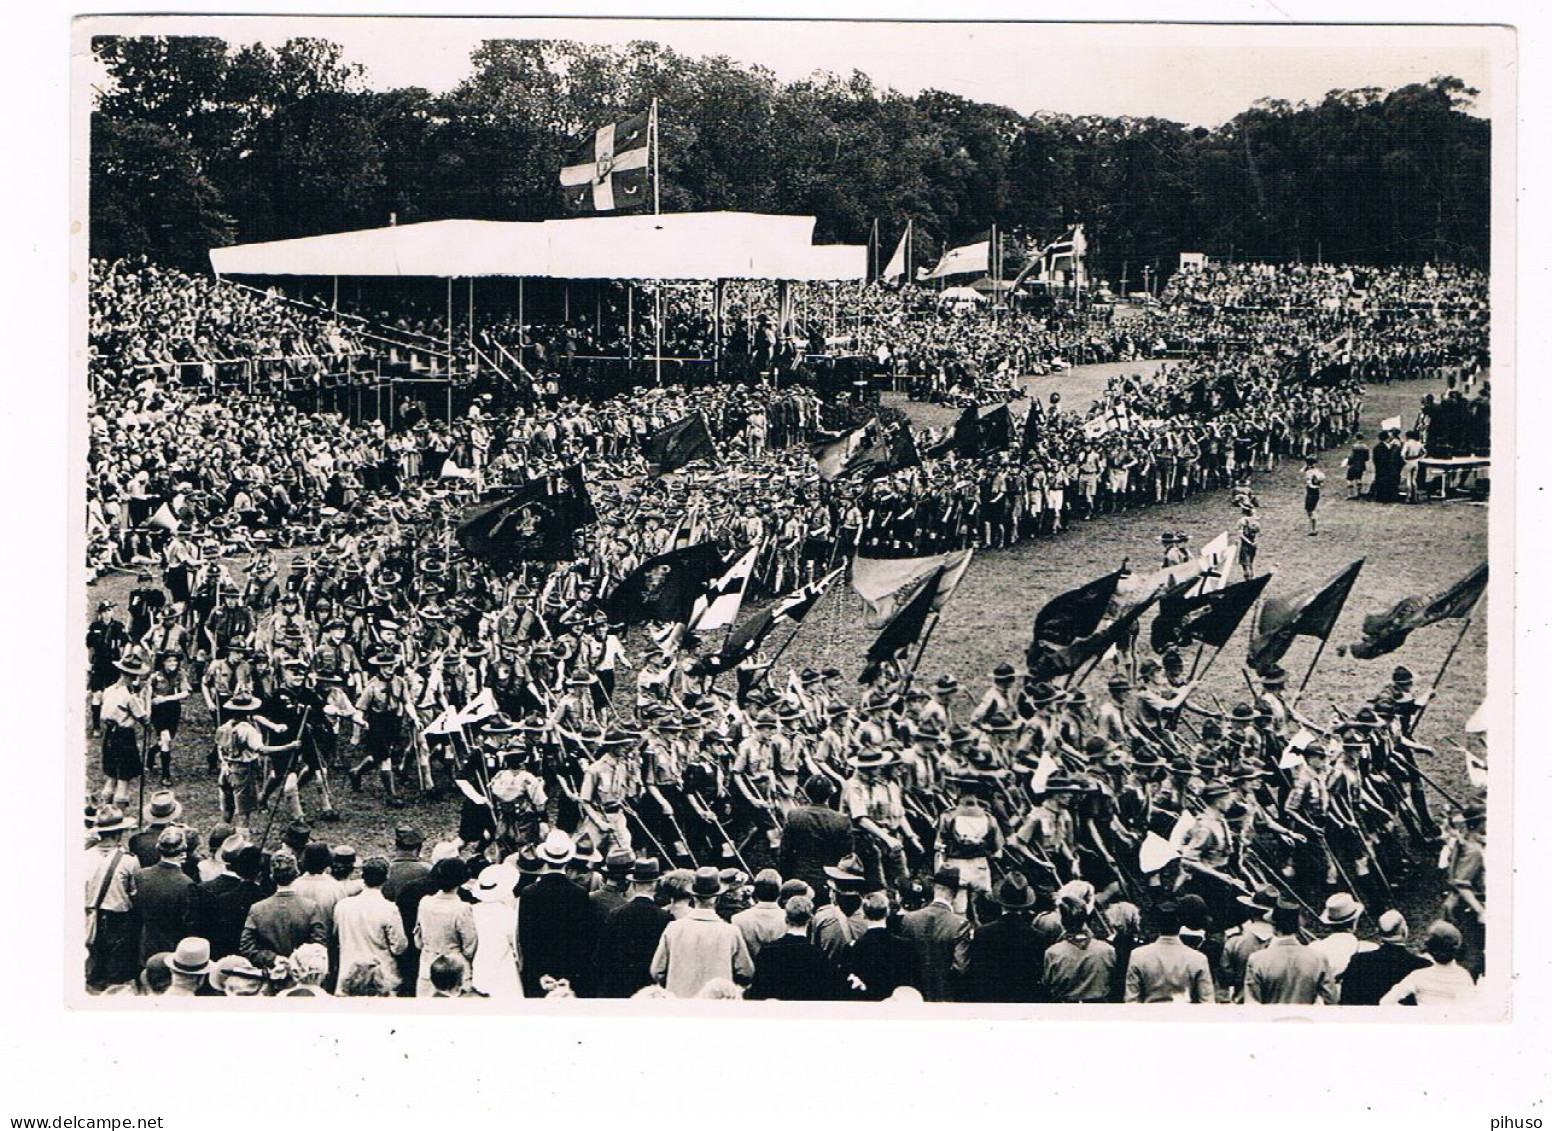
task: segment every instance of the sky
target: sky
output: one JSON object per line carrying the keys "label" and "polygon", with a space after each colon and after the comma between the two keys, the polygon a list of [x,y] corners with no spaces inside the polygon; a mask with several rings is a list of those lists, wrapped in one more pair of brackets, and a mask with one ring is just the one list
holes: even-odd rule
{"label": "sky", "polygon": [[1029,24],[696,20],[319,18],[318,17],[117,19],[114,24],[160,34],[211,33],[235,42],[280,43],[294,35],[323,36],[341,44],[349,61],[363,64],[371,87],[421,86],[436,92],[449,90],[470,73],[470,52],[485,38],[564,38],[599,44],[651,39],[690,55],[720,55],[769,68],[782,80],[800,79],[820,70],[843,73],[861,69],[878,83],[910,95],[931,87],[1019,111],[1162,117],[1192,125],[1217,126],[1262,97],[1315,102],[1331,89],[1373,86],[1387,89],[1443,74],[1455,75],[1480,91],[1475,112],[1490,113],[1491,52],[1480,31],[1457,27],[1316,27],[1197,25]]}

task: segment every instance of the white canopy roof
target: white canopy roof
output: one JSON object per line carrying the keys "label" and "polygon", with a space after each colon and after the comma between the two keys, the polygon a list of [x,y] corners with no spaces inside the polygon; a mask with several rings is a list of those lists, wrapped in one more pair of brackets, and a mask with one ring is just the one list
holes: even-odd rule
{"label": "white canopy roof", "polygon": [[728,212],[707,212],[582,218],[525,223],[470,220],[445,220],[211,249],[212,270],[221,275],[410,276],[453,278],[488,276],[575,279],[715,280],[745,278],[829,281],[866,278],[866,247],[845,245],[815,246],[812,242],[814,217]]}

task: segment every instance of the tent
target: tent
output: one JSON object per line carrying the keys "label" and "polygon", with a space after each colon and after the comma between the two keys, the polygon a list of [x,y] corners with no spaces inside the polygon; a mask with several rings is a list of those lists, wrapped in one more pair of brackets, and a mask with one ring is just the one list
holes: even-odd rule
{"label": "tent", "polygon": [[485,277],[691,281],[754,279],[817,282],[866,279],[868,250],[863,246],[813,244],[814,217],[731,212],[704,212],[587,217],[536,222],[442,220],[211,249],[210,264],[217,275],[474,278]]}

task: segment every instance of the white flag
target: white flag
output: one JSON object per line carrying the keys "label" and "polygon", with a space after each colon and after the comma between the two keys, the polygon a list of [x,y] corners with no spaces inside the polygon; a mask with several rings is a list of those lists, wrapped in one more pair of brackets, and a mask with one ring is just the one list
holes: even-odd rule
{"label": "white flag", "polygon": [[1199,565],[1204,575],[1196,589],[1197,594],[1215,592],[1224,588],[1228,581],[1231,544],[1228,532],[1223,532],[1202,547],[1199,556]]}
{"label": "white flag", "polygon": [[1460,751],[1464,758],[1467,778],[1473,787],[1480,790],[1488,789],[1489,779],[1488,766],[1484,759],[1463,747],[1456,745],[1456,749]]}
{"label": "white flag", "polygon": [[696,600],[689,623],[690,631],[704,632],[732,625],[736,620],[752,569],[760,547],[757,543],[739,557],[721,578],[714,583],[709,591]]}
{"label": "white flag", "polygon": [[473,724],[498,713],[499,709],[491,690],[488,686],[478,694],[457,716],[457,725],[462,726]]}
{"label": "white flag", "polygon": [[1151,874],[1160,870],[1180,855],[1177,847],[1154,832],[1150,831],[1146,835],[1139,851],[1139,867],[1143,874]]}
{"label": "white flag", "polygon": [[908,225],[893,254],[881,274],[880,278],[886,281],[894,281],[898,279],[903,279],[906,273],[906,256],[907,242],[910,237],[910,229]]}
{"label": "white flag", "polygon": [[445,460],[439,478],[451,478],[465,480],[472,480],[475,476],[472,470],[463,468],[455,462],[453,458],[449,457]]}
{"label": "white flag", "polygon": [[1399,415],[1387,418],[1381,421],[1380,427],[1382,431],[1399,431],[1402,427],[1402,420]]}
{"label": "white flag", "polygon": [[1049,751],[1043,751],[1037,764],[1032,778],[1031,789],[1033,793],[1043,793],[1050,777],[1056,772],[1057,766]]}
{"label": "white flag", "polygon": [[1469,718],[1464,727],[1465,732],[1471,734],[1486,734],[1488,730],[1488,713],[1487,702],[1484,700]]}

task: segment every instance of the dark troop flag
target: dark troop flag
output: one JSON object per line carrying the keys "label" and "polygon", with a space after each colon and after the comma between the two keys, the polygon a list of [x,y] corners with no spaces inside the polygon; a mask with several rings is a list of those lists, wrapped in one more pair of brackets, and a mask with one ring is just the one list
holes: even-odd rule
{"label": "dark troop flag", "polygon": [[822,479],[831,482],[848,474],[855,469],[855,460],[864,447],[864,428],[860,427],[838,435],[829,435],[815,441],[810,445],[810,451]]}
{"label": "dark troop flag", "polygon": [[603,126],[568,155],[560,172],[560,182],[566,209],[573,213],[625,211],[646,206],[649,201],[649,166],[650,112],[643,112],[625,120]]}
{"label": "dark troop flag", "polygon": [[1488,579],[1488,566],[1485,561],[1469,575],[1441,592],[1405,598],[1384,613],[1367,615],[1362,626],[1363,638],[1349,647],[1350,654],[1359,659],[1372,659],[1392,652],[1404,644],[1410,632],[1447,619],[1461,619],[1470,613],[1485,590]]}
{"label": "dark troop flag", "polygon": [[597,520],[579,464],[557,473],[532,480],[505,497],[469,512],[454,534],[465,551],[473,557],[500,565],[526,561],[561,561],[575,558],[575,534],[578,529]]}
{"label": "dark troop flag", "polygon": [[1317,589],[1305,589],[1289,597],[1269,598],[1262,606],[1248,655],[1248,664],[1258,672],[1265,671],[1281,659],[1296,636],[1311,636],[1324,640],[1328,639],[1362,567],[1364,559],[1358,559]]}
{"label": "dark troop flag", "polygon": [[1029,675],[1035,680],[1044,682],[1074,672],[1085,663],[1102,655],[1111,648],[1129,639],[1140,617],[1158,598],[1154,595],[1101,628],[1064,646],[1056,646],[1037,640],[1031,647],[1028,659]]}
{"label": "dark troop flag", "polygon": [[1038,449],[1044,425],[1044,411],[1038,399],[1032,397],[1030,408],[1025,421],[1021,447],[1023,452],[1029,452]]}
{"label": "dark troop flag", "polygon": [[978,409],[974,404],[967,406],[956,421],[950,436],[932,448],[929,454],[932,458],[942,458],[952,453],[964,458],[975,458],[981,451],[981,429]]}
{"label": "dark troop flag", "polygon": [[919,465],[921,461],[909,425],[905,424],[883,430],[875,441],[865,445],[853,455],[847,469],[847,474],[858,474],[865,478],[873,478]]}
{"label": "dark troop flag", "polygon": [[650,622],[685,622],[692,612],[697,599],[706,593],[711,583],[725,572],[727,564],[712,543],[702,543],[689,547],[670,551],[647,560],[625,577],[601,604],[612,623],[626,625]]}
{"label": "dark troop flag", "polygon": [[918,641],[927,618],[933,611],[945,567],[940,566],[920,588],[913,598],[887,623],[866,654],[867,663],[859,677],[860,683],[871,684],[879,677],[884,663],[893,659]]}
{"label": "dark troop flag", "polygon": [[1006,450],[1011,445],[1013,436],[1013,422],[1008,404],[1003,404],[979,418],[979,452]]}
{"label": "dark troop flag", "polygon": [[1222,589],[1186,597],[1183,590],[1166,594],[1160,600],[1158,613],[1151,626],[1150,642],[1154,652],[1163,652],[1173,646],[1180,647],[1199,642],[1221,649],[1228,643],[1271,579],[1270,572],[1260,577],[1229,585]]}
{"label": "dark troop flag", "polygon": [[702,414],[696,412],[659,429],[644,440],[644,453],[648,462],[653,465],[658,474],[665,474],[679,469],[696,460],[705,459],[715,460],[717,455],[715,444]]}
{"label": "dark troop flag", "polygon": [[692,675],[715,675],[735,668],[757,650],[772,630],[784,623],[800,624],[842,570],[837,570],[767,605],[731,631],[718,652],[701,658],[692,669]]}
{"label": "dark troop flag", "polygon": [[1035,619],[1031,649],[1031,656],[1038,654],[1040,645],[1066,646],[1095,632],[1109,607],[1119,582],[1127,571],[1123,568],[1054,598],[1042,607]]}

